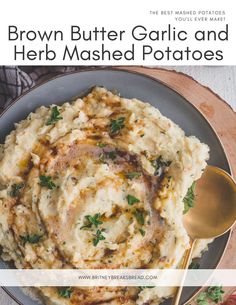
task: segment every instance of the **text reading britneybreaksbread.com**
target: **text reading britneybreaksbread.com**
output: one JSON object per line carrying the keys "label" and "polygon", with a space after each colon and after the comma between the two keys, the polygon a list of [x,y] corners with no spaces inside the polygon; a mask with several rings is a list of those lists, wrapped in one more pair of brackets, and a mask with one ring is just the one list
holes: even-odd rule
{"label": "text reading britneybreaksbread.com", "polygon": [[[220,285],[225,286],[235,286],[236,269],[189,269],[186,276],[186,271],[182,269],[99,269],[36,269],[23,269],[19,270],[15,269],[3,269],[1,272],[0,286],[23,286],[27,287],[52,286],[125,286],[174,287],[181,285],[188,287]],[[185,276],[185,280],[183,285],[183,278]]]}

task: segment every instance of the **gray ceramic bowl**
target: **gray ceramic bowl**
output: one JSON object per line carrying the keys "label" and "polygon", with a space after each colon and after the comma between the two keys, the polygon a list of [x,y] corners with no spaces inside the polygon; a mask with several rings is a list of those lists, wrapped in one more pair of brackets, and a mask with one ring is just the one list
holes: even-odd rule
{"label": "gray ceramic bowl", "polygon": [[[173,90],[151,78],[141,74],[109,69],[99,69],[69,74],[57,77],[35,88],[18,98],[0,117],[0,143],[3,143],[5,137],[14,127],[14,123],[18,122],[41,105],[47,106],[53,103],[60,104],[71,99],[76,96],[82,95],[95,85],[104,86],[109,89],[115,89],[123,96],[129,98],[135,97],[148,102],[158,108],[165,115],[174,121],[185,131],[187,135],[194,135],[210,146],[210,164],[220,167],[230,173],[230,168],[222,146],[217,136],[205,118],[200,113],[200,112],[181,96]],[[201,268],[208,269],[213,269],[217,266],[227,244],[230,233],[229,232],[218,238],[209,246],[209,250],[202,257],[200,261]],[[19,304],[28,305],[34,305],[38,304],[23,293],[20,288],[9,287],[5,289]],[[196,292],[198,288],[190,287],[183,290],[181,302],[187,302]],[[0,261],[0,268],[6,268],[7,264]],[[166,303],[170,303],[169,299]]]}

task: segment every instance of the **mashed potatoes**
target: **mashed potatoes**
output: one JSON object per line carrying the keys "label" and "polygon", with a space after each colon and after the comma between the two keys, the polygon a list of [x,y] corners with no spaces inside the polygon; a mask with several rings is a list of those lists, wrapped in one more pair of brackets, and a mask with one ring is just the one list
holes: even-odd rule
{"label": "mashed potatoes", "polygon": [[[206,165],[209,148],[194,137],[186,137],[181,129],[152,106],[138,100],[121,98],[103,88],[95,87],[88,96],[60,106],[42,107],[32,113],[23,121],[16,125],[16,129],[7,136],[0,159],[0,244],[3,249],[3,260],[13,260],[18,268],[177,268],[189,243],[189,239],[182,222],[184,205],[183,199],[192,183],[199,178]],[[157,304],[161,298],[169,296],[171,291],[167,289],[155,288],[151,289],[98,287],[96,288],[74,288],[65,294],[55,288],[41,288],[40,293],[49,304],[95,304],[95,300],[101,304]],[[202,241],[197,244],[195,256],[200,255],[208,242]]]}

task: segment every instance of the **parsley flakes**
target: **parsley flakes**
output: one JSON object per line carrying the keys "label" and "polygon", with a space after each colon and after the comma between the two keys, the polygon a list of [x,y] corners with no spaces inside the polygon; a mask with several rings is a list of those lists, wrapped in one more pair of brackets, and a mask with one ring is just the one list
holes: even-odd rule
{"label": "parsley flakes", "polygon": [[35,244],[39,242],[42,237],[42,235],[35,234],[31,235],[27,234],[28,235],[20,236],[20,237],[25,245],[26,243]]}
{"label": "parsley flakes", "polygon": [[205,292],[201,292],[197,298],[197,300],[196,300],[198,305],[209,305],[207,298],[207,293]]}
{"label": "parsley flakes", "polygon": [[166,168],[166,167],[170,166],[171,162],[172,161],[168,161],[164,160],[162,156],[160,156],[154,160],[151,160],[151,164],[154,168],[155,169],[154,174],[156,176],[161,176],[163,172]]}
{"label": "parsley flakes", "polygon": [[201,292],[198,296],[196,300],[198,305],[209,305],[209,300],[210,300],[217,304],[217,303],[222,302],[223,298],[222,297],[224,293],[221,286],[210,286],[205,292]]}
{"label": "parsley flakes", "polygon": [[93,224],[97,229],[98,225],[99,225],[103,223],[100,219],[101,216],[100,213],[98,213],[93,216],[89,215],[87,215],[85,216],[86,222],[87,223],[80,228],[80,229],[91,228]]}
{"label": "parsley flakes", "polygon": [[95,238],[93,240],[93,245],[95,246],[99,245],[98,244],[101,240],[105,240],[105,238],[102,234],[102,233],[104,230],[105,229],[100,230],[98,229],[96,233]]}
{"label": "parsley flakes", "polygon": [[71,287],[62,287],[58,289],[58,293],[60,297],[66,298],[70,298],[73,291]]}
{"label": "parsley flakes", "polygon": [[97,142],[97,144],[96,145],[101,148],[103,148],[107,145],[105,143]]}
{"label": "parsley flakes", "polygon": [[217,303],[222,302],[222,296],[224,293],[224,291],[223,291],[221,286],[212,286],[208,288],[207,293],[208,298],[210,298],[213,302]]}
{"label": "parsley flakes", "polygon": [[20,191],[23,187],[24,189],[24,183],[20,183],[18,184],[13,184],[11,187],[10,196],[13,197],[18,197],[20,195]]}
{"label": "parsley flakes", "polygon": [[137,209],[133,212],[133,214],[135,217],[137,221],[140,225],[144,225],[145,219],[144,221],[144,216],[142,212],[143,211],[141,211]]}
{"label": "parsley flakes", "polygon": [[104,152],[100,153],[99,156],[99,161],[103,163],[106,163],[106,159],[110,159],[114,161],[117,157],[117,151],[113,150],[115,151]]}
{"label": "parsley flakes", "polygon": [[111,120],[110,127],[110,133],[111,135],[115,135],[119,133],[125,126],[124,121],[125,123],[125,117],[121,117],[115,120]]}
{"label": "parsley flakes", "polygon": [[117,156],[117,152],[114,150],[115,151],[110,151],[105,153],[108,158],[112,160],[115,160]]}
{"label": "parsley flakes", "polygon": [[143,229],[139,229],[140,234],[144,237],[146,233]]}
{"label": "parsley flakes", "polygon": [[139,286],[139,287],[141,291],[148,288],[150,289],[151,288],[155,288],[155,286]]}
{"label": "parsley flakes", "polygon": [[129,205],[133,205],[134,203],[138,203],[141,201],[139,199],[129,194],[127,196],[127,200]]}
{"label": "parsley flakes", "polygon": [[52,190],[52,188],[53,190],[56,186],[52,180],[51,176],[40,175],[39,177],[40,181],[40,183],[39,184],[44,187],[46,187]]}
{"label": "parsley flakes", "polygon": [[186,195],[183,200],[184,204],[184,209],[183,214],[186,214],[189,210],[191,208],[194,206],[195,194],[194,195],[195,184],[197,183],[193,182],[192,186],[190,187],[189,188]]}
{"label": "parsley flakes", "polygon": [[47,126],[55,124],[56,122],[64,118],[61,116],[60,115],[60,111],[59,111],[57,106],[54,106],[51,110],[51,115],[47,122],[46,123]]}

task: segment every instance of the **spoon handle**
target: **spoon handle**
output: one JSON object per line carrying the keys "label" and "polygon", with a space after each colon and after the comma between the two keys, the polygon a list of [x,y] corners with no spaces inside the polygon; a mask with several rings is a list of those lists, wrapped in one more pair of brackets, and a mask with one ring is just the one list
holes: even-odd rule
{"label": "spoon handle", "polygon": [[181,270],[182,269],[186,269],[185,270],[182,280],[181,278],[181,282],[180,286],[177,287],[174,297],[173,297],[171,305],[178,305],[180,300],[181,294],[183,289],[183,285],[186,277],[188,267],[191,259],[194,246],[196,239],[194,240],[191,239],[190,242],[190,248],[186,250],[183,261]]}

